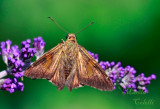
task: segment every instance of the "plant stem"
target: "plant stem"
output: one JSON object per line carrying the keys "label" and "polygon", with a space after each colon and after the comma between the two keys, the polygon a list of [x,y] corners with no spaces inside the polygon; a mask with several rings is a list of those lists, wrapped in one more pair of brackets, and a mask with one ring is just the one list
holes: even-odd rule
{"label": "plant stem", "polygon": [[8,71],[4,70],[0,72],[0,78],[2,78],[6,76],[7,76],[7,72]]}

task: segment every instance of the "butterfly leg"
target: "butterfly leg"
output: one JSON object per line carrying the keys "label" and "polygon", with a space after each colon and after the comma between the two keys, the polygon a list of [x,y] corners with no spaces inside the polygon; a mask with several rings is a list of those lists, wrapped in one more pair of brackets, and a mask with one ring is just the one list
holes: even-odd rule
{"label": "butterfly leg", "polygon": [[66,42],[62,39],[61,38],[62,43],[64,43]]}

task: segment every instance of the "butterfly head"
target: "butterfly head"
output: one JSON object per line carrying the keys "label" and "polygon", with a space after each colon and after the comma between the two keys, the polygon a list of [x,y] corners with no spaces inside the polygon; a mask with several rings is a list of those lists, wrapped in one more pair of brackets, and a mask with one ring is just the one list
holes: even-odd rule
{"label": "butterfly head", "polygon": [[71,41],[75,41],[76,39],[76,38],[75,34],[73,34],[69,33],[66,37],[67,40]]}

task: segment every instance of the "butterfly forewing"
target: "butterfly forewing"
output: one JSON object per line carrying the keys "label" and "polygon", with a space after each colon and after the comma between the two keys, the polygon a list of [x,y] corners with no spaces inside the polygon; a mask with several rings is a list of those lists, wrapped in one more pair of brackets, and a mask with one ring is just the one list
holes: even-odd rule
{"label": "butterfly forewing", "polygon": [[113,90],[113,84],[110,80],[108,76],[107,76],[105,72],[100,66],[94,59],[87,51],[86,49],[81,46],[79,46],[79,51],[77,60],[78,70],[79,71],[78,75],[80,83],[83,84],[88,85],[95,88],[102,90],[106,90],[110,91],[108,90]]}
{"label": "butterfly forewing", "polygon": [[64,88],[65,82],[65,81],[63,73],[63,60],[61,59],[63,55],[62,48],[65,46],[63,45],[65,44],[61,43],[59,44],[55,47],[49,51],[47,52],[40,58],[36,61],[29,67],[25,70],[24,75],[28,77],[36,79],[37,78],[42,78],[47,79],[53,83],[54,84],[58,86],[58,89],[62,89],[63,86]]}

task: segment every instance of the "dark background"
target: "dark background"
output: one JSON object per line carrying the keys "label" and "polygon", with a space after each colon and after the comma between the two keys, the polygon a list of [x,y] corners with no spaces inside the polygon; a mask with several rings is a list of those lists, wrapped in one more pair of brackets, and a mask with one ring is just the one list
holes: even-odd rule
{"label": "dark background", "polygon": [[[66,34],[60,29],[49,19],[47,17],[52,16],[66,31],[73,33],[77,32],[86,26],[92,21],[96,22],[84,31],[77,35],[77,40],[79,44],[83,46],[88,50],[95,53],[98,53],[100,60],[116,61],[115,62],[121,61],[123,66],[130,65],[134,67],[137,71],[137,75],[144,71],[146,76],[150,76],[153,73],[157,75],[157,79],[152,81],[148,87],[149,93],[144,95],[140,94],[132,95],[126,94],[125,96],[118,87],[115,91],[109,92],[105,92],[86,86],[81,88],[75,89],[71,92],[68,91],[66,87],[61,91],[57,91],[57,87],[53,85],[46,80],[32,80],[28,78],[24,78],[25,87],[24,92],[17,92],[10,94],[4,91],[0,91],[0,109],[118,109],[131,109],[140,108],[148,109],[152,108],[155,109],[159,107],[160,103],[159,71],[160,53],[160,0],[0,0],[0,41],[12,40],[14,44],[20,45],[21,41],[25,40],[28,38],[32,39],[38,36],[42,36],[46,44],[45,52],[60,43],[62,38],[65,39]],[[149,104],[143,105],[145,104],[139,105],[135,104],[134,99],[138,99],[139,97],[141,101],[147,100],[145,101],[153,100],[153,105]],[[6,67],[1,58],[0,61],[0,70],[4,70]]]}

